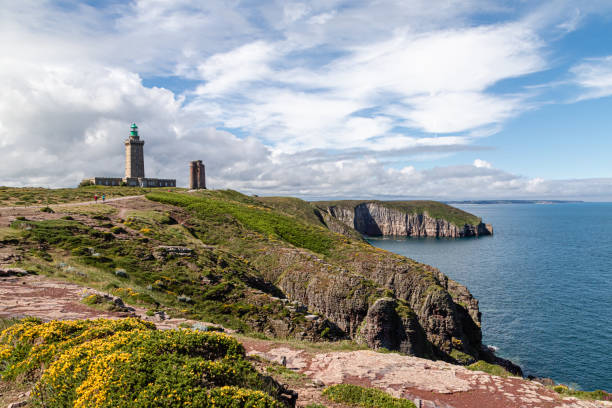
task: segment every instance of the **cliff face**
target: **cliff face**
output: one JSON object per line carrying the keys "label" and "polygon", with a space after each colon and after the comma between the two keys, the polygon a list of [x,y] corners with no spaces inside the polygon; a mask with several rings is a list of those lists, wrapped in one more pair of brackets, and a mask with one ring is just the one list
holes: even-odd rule
{"label": "cliff face", "polygon": [[461,227],[443,218],[432,218],[427,212],[419,213],[408,213],[399,209],[391,208],[376,202],[362,202],[351,208],[342,206],[329,206],[322,208],[323,212],[351,227],[363,234],[371,236],[400,236],[423,237],[446,237],[453,238],[492,235],[494,230],[490,224],[480,223],[476,225],[470,224],[465,224]]}
{"label": "cliff face", "polygon": [[490,356],[482,349],[478,302],[465,287],[449,279],[435,268],[401,257],[383,255],[375,257],[357,255],[341,268],[326,262],[304,251],[287,249],[280,253],[262,253],[269,265],[271,259],[276,268],[268,271],[267,277],[276,283],[289,298],[305,305],[311,311],[324,315],[351,338],[374,348],[382,347],[418,356],[468,363],[481,359],[490,360]]}

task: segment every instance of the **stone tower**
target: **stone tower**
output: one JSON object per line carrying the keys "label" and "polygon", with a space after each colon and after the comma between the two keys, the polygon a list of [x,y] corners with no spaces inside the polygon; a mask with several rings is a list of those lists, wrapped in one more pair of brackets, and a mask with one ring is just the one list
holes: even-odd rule
{"label": "stone tower", "polygon": [[190,161],[190,189],[206,189],[205,178],[205,167],[200,159],[196,161]]}
{"label": "stone tower", "polygon": [[125,142],[126,151],[125,174],[125,179],[136,178],[145,178],[144,165],[144,156],[143,151],[144,141],[139,138],[137,125],[134,122],[131,126],[131,130],[129,138]]}

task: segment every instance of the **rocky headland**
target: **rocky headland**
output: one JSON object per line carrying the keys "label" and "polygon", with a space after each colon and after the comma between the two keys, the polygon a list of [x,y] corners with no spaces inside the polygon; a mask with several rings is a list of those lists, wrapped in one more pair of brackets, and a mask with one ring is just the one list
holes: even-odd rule
{"label": "rocky headland", "polygon": [[365,235],[372,236],[440,237],[454,238],[483,236],[493,234],[492,225],[483,223],[479,218],[443,203],[427,201],[327,201],[314,203],[322,212],[326,219],[333,218]]}
{"label": "rocky headland", "polygon": [[[365,348],[469,366],[489,363],[504,368],[503,372],[521,376],[521,368],[496,356],[482,344],[481,319],[478,303],[466,287],[452,280],[437,269],[369,245],[349,222],[362,224],[362,209],[380,222],[379,230],[386,235],[399,235],[413,211],[375,202],[333,205],[279,197],[249,197],[233,191],[207,191],[198,193],[146,191],[141,195],[113,199],[110,190],[106,204],[72,203],[44,206],[0,208],[0,278],[6,290],[0,291],[0,318],[33,315],[45,319],[78,319],[95,316],[118,318],[133,315],[154,320],[159,328],[168,329],[210,321],[228,332],[289,342],[302,341],[332,350],[335,344],[349,344],[352,350]],[[439,234],[430,236],[466,236],[459,234],[470,224],[479,236],[480,219],[448,206],[428,203],[421,213],[419,234]],[[359,380],[350,376],[351,369],[344,362],[340,381],[378,387],[377,381],[364,380],[390,370],[388,364],[360,374]],[[263,345],[246,339],[247,350],[268,353]],[[395,391],[391,379],[385,388],[396,396],[419,395]],[[399,358],[408,365],[413,363],[425,370],[435,365]],[[311,365],[302,371],[311,378],[320,378]],[[81,287],[89,294],[80,301],[74,300]],[[289,368],[292,353],[282,357]],[[377,355],[358,353],[354,355],[366,359]],[[397,358],[384,357],[392,366]],[[70,300],[53,302],[65,295]],[[333,358],[352,359],[343,354]],[[450,367],[439,363],[440,371]],[[465,406],[451,403],[439,406]]]}

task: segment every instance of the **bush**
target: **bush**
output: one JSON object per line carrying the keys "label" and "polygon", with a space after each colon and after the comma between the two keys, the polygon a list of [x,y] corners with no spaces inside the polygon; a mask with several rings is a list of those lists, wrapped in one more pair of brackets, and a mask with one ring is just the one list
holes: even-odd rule
{"label": "bush", "polygon": [[111,232],[114,234],[120,234],[128,232],[122,227],[118,226],[117,226],[115,226],[111,228]]}
{"label": "bush", "polygon": [[48,206],[44,206],[46,207],[43,207],[39,210],[42,212],[50,213],[54,213],[55,211],[51,208]]}
{"label": "bush", "polygon": [[0,334],[0,367],[3,380],[15,379],[17,375],[28,373],[38,378],[31,397],[33,405],[54,408],[70,406],[84,408],[121,406],[130,408],[143,407],[207,406],[227,407],[282,408],[280,402],[268,393],[280,396],[280,387],[270,379],[262,376],[245,360],[244,347],[234,339],[224,334],[195,332],[190,330],[157,331],[152,324],[137,319],[51,322],[47,323],[28,319],[10,327]]}
{"label": "bush", "polygon": [[368,408],[417,408],[410,400],[396,398],[380,390],[376,389],[347,384],[339,384],[327,388],[323,391],[323,395],[333,402],[345,403],[350,404],[357,405]]}

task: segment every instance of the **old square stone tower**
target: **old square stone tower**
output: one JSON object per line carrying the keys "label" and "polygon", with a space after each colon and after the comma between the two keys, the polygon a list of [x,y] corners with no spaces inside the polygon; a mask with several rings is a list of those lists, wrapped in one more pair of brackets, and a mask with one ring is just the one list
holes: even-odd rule
{"label": "old square stone tower", "polygon": [[124,141],[125,149],[125,178],[105,177],[94,177],[83,181],[92,184],[106,186],[118,186],[123,185],[145,187],[176,187],[176,179],[166,179],[146,178],[144,164],[144,140],[140,139],[137,125],[133,122],[129,137]]}
{"label": "old square stone tower", "polygon": [[125,142],[125,179],[136,178],[145,178],[144,163],[144,141],[139,138],[137,125],[134,122],[131,126],[130,136]]}

